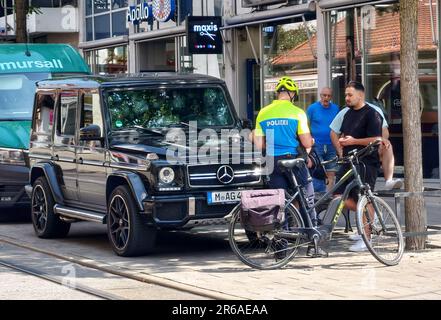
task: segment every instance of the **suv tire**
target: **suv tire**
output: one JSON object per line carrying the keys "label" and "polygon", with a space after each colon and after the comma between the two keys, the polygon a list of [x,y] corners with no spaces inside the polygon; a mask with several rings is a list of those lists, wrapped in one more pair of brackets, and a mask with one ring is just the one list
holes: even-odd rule
{"label": "suv tire", "polygon": [[117,255],[126,257],[143,255],[152,252],[155,246],[157,235],[157,231],[154,227],[147,225],[145,217],[140,214],[130,190],[125,184],[114,189],[110,197],[108,205],[107,232],[112,248]]}
{"label": "suv tire", "polygon": [[48,183],[45,177],[40,177],[34,182],[31,199],[31,216],[34,229],[38,237],[43,238],[61,238],[66,237],[70,229],[70,224],[63,221],[55,214],[54,209],[55,202]]}

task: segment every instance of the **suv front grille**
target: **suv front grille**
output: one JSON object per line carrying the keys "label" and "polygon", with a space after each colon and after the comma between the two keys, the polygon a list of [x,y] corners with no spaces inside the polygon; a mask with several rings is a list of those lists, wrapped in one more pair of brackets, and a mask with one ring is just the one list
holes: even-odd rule
{"label": "suv front grille", "polygon": [[[229,164],[225,165],[221,164],[213,164],[209,165],[189,165],[187,168],[189,187],[223,187],[253,184],[258,184],[261,180],[261,167],[257,164]],[[225,171],[224,165],[229,167],[227,174],[234,172],[234,174],[231,180],[227,178],[222,182],[220,181],[218,176],[222,176]],[[222,172],[218,175],[219,169]]]}

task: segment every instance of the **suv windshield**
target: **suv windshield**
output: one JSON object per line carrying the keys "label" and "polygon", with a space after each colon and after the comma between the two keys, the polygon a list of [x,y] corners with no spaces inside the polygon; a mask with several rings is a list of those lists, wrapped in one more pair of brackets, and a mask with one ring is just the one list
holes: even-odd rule
{"label": "suv windshield", "polygon": [[45,73],[30,73],[26,74],[0,74],[0,121],[11,120],[30,120],[32,116],[33,105],[36,86],[36,82],[40,80],[49,78],[49,74]]}
{"label": "suv windshield", "polygon": [[213,86],[204,88],[196,87],[149,89],[121,90],[108,92],[108,107],[110,114],[112,130],[116,131],[120,130],[138,128],[144,128],[148,129],[174,127],[190,127],[190,121],[197,121],[198,128],[215,127],[222,127],[234,125],[234,120],[229,105],[222,88]]}

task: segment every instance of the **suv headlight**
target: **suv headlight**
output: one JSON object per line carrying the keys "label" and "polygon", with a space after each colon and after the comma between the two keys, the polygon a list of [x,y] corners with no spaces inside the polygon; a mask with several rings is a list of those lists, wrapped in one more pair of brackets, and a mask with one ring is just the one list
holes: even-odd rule
{"label": "suv headlight", "polygon": [[163,167],[159,172],[159,181],[165,184],[169,184],[173,182],[175,178],[175,173],[173,169],[169,167]]}
{"label": "suv headlight", "polygon": [[17,149],[8,149],[0,148],[0,162],[1,164],[20,165],[24,166],[26,165],[24,157],[24,153],[23,150]]}

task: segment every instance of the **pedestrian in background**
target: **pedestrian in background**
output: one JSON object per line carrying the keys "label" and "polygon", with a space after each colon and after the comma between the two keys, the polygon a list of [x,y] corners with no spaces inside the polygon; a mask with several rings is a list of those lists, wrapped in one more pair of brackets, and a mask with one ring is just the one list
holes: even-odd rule
{"label": "pedestrian in background", "polygon": [[[328,87],[324,87],[320,92],[320,100],[310,105],[307,109],[307,115],[312,135],[315,141],[314,149],[321,161],[327,161],[336,157],[336,151],[332,143],[330,136],[330,124],[339,112],[339,107],[335,104],[331,102],[332,98],[332,89]],[[334,184],[336,168],[336,163],[334,162],[325,166],[327,174],[328,186],[327,185],[329,191]],[[317,192],[326,192],[325,180],[313,179],[314,189]]]}
{"label": "pedestrian in background", "polygon": [[[384,190],[398,189],[402,188],[404,182],[400,179],[393,179],[395,162],[392,144],[390,143],[389,139],[389,135],[388,124],[385,117],[383,109],[373,104],[368,103],[366,104],[375,109],[382,117],[383,121],[382,128],[382,145],[380,146],[379,153],[385,180]],[[351,108],[346,107],[341,110],[332,122],[330,126],[331,132],[331,139],[335,145],[339,145],[338,141],[338,137],[341,133],[341,128],[343,120],[345,115]],[[341,150],[336,150],[340,157]]]}

